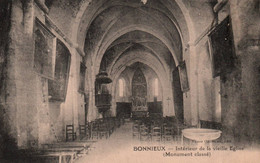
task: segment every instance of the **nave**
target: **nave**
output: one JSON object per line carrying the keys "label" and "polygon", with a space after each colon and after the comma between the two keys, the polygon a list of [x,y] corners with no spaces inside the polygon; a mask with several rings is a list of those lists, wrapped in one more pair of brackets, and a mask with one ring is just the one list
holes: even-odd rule
{"label": "nave", "polygon": [[[144,124],[134,121],[137,119],[158,118],[162,120],[168,117],[176,118],[175,131],[171,143],[179,142],[182,134],[186,139],[209,141],[220,138],[240,148],[247,146],[247,150],[260,145],[260,43],[259,39],[260,33],[259,0],[0,0],[0,162],[5,158],[24,163],[23,159],[17,160],[16,156],[22,151],[32,151],[31,157],[48,154],[57,158],[75,158],[78,151],[80,155],[90,151],[85,162],[101,161],[108,156],[109,161],[116,161],[117,148],[109,149],[115,144],[121,149],[119,153],[128,158],[122,150],[129,152],[129,162],[136,162],[135,157],[156,159],[160,152],[135,152],[131,144],[133,135],[140,142],[162,139],[162,144],[166,138],[166,129],[164,125],[151,127],[153,123]],[[80,140],[85,127],[100,121],[99,127],[94,125],[86,139]],[[127,123],[114,130],[116,120],[127,118],[133,126],[127,129]],[[162,130],[156,139],[154,130]],[[250,158],[260,160],[260,154]],[[104,137],[102,139],[94,140],[98,136]],[[250,156],[245,152],[241,156]],[[46,144],[48,149],[42,149]],[[176,157],[170,157],[173,162]],[[97,148],[91,149],[94,144]],[[159,160],[165,157],[160,155]]]}

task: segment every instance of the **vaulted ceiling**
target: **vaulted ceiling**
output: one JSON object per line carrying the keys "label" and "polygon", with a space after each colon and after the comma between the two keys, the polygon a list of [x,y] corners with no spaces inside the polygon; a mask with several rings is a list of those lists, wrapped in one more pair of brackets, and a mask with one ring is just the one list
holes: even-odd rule
{"label": "vaulted ceiling", "polygon": [[93,65],[95,70],[95,75],[102,69],[110,70],[116,62],[120,61],[121,57],[130,51],[136,50],[148,53],[156,58],[162,65],[164,69],[176,67],[184,58],[184,52],[187,44],[194,42],[195,38],[199,36],[207,27],[212,18],[212,3],[216,3],[218,0],[202,0],[198,1],[182,0],[147,0],[146,5],[140,0],[52,0],[45,0],[46,5],[50,8],[50,15],[54,20],[57,19],[58,25],[77,45],[74,45],[85,52],[87,64]]}
{"label": "vaulted ceiling", "polygon": [[[80,30],[85,30],[87,34],[78,36],[79,40],[83,39],[85,53],[91,57],[97,70],[106,70],[113,74],[118,69],[127,63],[123,59],[127,54],[128,62],[138,57],[132,53],[149,56],[153,60],[148,60],[149,57],[143,58],[147,63],[148,66],[152,67],[152,64],[156,63],[160,65],[162,72],[157,73],[169,74],[169,70],[176,66],[182,59],[183,39],[189,40],[189,37],[186,23],[180,8],[175,1],[169,0],[149,0],[145,5],[139,0],[98,0],[92,2],[84,14],[85,17],[80,26]],[[176,17],[180,20],[182,21],[177,21]]]}
{"label": "vaulted ceiling", "polygon": [[[163,105],[165,115],[174,115],[174,111],[167,106],[173,106],[174,92],[178,95],[182,95],[179,82],[173,83],[174,78],[173,72],[181,61],[185,60],[187,64],[187,73],[195,74],[195,62],[197,50],[193,48],[197,38],[199,38],[205,32],[214,19],[213,7],[217,0],[147,0],[146,5],[140,0],[54,0],[53,4],[51,0],[44,0],[49,2],[50,10],[49,16],[54,20],[61,29],[70,39],[78,54],[85,57],[78,56],[77,61],[82,61],[82,59],[86,61],[89,90],[91,90],[94,83],[96,75],[102,70],[106,70],[113,81],[109,86],[109,90],[113,93],[117,85],[117,81],[129,68],[133,69],[137,63],[141,63],[150,69],[160,81],[162,86]],[[173,99],[167,102],[167,98]],[[116,101],[112,101],[113,105]]]}

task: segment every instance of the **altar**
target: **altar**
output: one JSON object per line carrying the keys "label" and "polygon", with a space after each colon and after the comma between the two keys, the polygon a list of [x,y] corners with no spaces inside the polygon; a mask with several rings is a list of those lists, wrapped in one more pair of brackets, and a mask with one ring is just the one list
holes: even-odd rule
{"label": "altar", "polygon": [[132,105],[131,112],[132,110],[131,115],[131,117],[135,119],[135,118],[139,118],[148,117],[148,110],[147,101],[146,97],[141,97],[135,96],[137,97],[132,97]]}
{"label": "altar", "polygon": [[[140,118],[147,117],[148,115],[147,96],[147,84],[146,79],[141,69],[141,68],[137,68],[134,74],[132,81],[132,102],[131,113],[131,117],[135,119],[136,118]],[[138,65],[136,66],[138,67]]]}

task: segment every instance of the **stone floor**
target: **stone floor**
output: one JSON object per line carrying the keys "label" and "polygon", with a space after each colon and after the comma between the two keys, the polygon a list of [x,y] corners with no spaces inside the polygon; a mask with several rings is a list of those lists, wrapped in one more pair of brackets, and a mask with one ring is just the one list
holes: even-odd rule
{"label": "stone floor", "polygon": [[[204,151],[198,150],[194,151],[188,150],[177,151],[175,147],[183,147],[180,143],[175,142],[169,143],[159,143],[145,142],[141,142],[132,138],[132,123],[127,123],[123,126],[122,126],[113,133],[110,138],[100,140],[94,144],[94,149],[91,150],[88,155],[82,157],[75,162],[78,163],[89,163],[87,162],[96,163],[154,163],[162,163],[185,162],[189,163],[194,162],[214,162],[218,163],[231,162],[247,162],[249,163],[258,162],[260,158],[260,151],[244,150],[240,151],[240,150],[234,152],[230,150],[230,145],[224,144],[212,145],[219,147],[225,146],[228,150],[209,151],[205,150]],[[133,150],[137,147],[151,147],[156,147],[156,151],[137,151]],[[209,152],[211,156],[194,156],[197,152],[205,154]],[[185,156],[173,156],[177,153],[187,154]],[[188,154],[192,152],[192,157]]]}
{"label": "stone floor", "polygon": [[[132,138],[132,123],[129,123],[129,122],[117,129],[108,139],[104,139],[100,140],[94,144],[94,149],[91,149],[93,150],[89,152],[89,154],[79,159],[76,163],[86,163],[88,162],[95,163],[142,163],[147,162],[147,160],[150,160],[154,162],[161,162],[162,156],[163,151],[134,151],[134,147],[139,147],[154,146],[156,145],[151,143],[145,142],[141,142]],[[165,146],[165,144],[157,144],[157,146]]]}

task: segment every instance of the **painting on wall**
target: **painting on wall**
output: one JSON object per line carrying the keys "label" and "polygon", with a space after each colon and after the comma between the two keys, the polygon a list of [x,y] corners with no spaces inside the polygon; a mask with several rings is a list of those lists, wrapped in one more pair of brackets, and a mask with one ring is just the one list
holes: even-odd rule
{"label": "painting on wall", "polygon": [[85,90],[85,79],[86,67],[84,63],[81,63],[80,66],[80,75],[79,88],[79,92],[84,94]]}
{"label": "painting on wall", "polygon": [[53,52],[54,46],[53,47],[54,41],[54,36],[37,18],[35,22],[34,41],[34,65],[34,69],[38,74],[47,78],[53,78],[54,76],[54,51]]}
{"label": "painting on wall", "polygon": [[235,57],[234,52],[233,35],[231,27],[231,22],[229,17],[227,17],[218,25],[216,27],[209,35],[209,40],[208,42],[210,54],[212,61],[213,77],[216,77],[223,73],[226,73],[231,71],[234,66],[234,59]]}
{"label": "painting on wall", "polygon": [[180,77],[181,85],[182,92],[186,92],[189,91],[190,88],[189,87],[188,75],[187,74],[186,65],[185,61],[184,61],[180,62],[180,63],[178,67],[179,67],[179,73]]}
{"label": "painting on wall", "polygon": [[59,40],[57,40],[56,51],[55,71],[55,75],[54,80],[48,80],[48,86],[49,96],[51,96],[50,101],[65,101],[66,94],[67,90],[68,78],[69,76],[70,60],[71,55],[69,51],[65,45]]}

